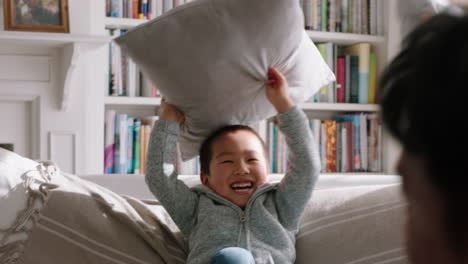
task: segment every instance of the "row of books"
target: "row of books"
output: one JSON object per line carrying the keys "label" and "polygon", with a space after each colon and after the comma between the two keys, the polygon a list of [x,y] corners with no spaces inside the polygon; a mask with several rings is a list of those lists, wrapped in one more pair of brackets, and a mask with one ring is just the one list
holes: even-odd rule
{"label": "row of books", "polygon": [[[311,119],[309,123],[320,154],[322,164],[322,172],[332,173],[339,172],[382,172],[382,127],[378,119],[376,114],[357,113],[348,115],[336,116],[329,120]],[[288,155],[288,150],[284,135],[278,128],[274,121],[269,121],[266,126],[266,142],[269,149],[271,165],[271,173],[284,173],[289,166]]]}
{"label": "row of books", "polygon": [[[322,31],[352,33],[378,35],[383,35],[383,6],[384,4],[382,0],[301,0],[301,5],[303,9],[306,29]],[[176,7],[195,0],[106,0],[106,16],[110,17],[140,19],[153,19]]]}
{"label": "row of books", "polygon": [[153,19],[174,8],[180,5],[193,1],[194,0],[106,0],[106,16],[109,17],[125,18],[140,19]]}
{"label": "row of books", "polygon": [[371,45],[368,43],[360,43],[349,46],[339,46],[331,42],[315,44],[329,66],[335,72],[336,82],[333,82],[321,88],[314,98],[314,102],[345,103],[375,104],[375,94],[377,82],[377,59],[375,53],[371,51]]}
{"label": "row of books", "polygon": [[[105,117],[105,136],[104,173],[109,174],[144,174],[146,169],[146,159],[148,146],[151,132],[154,126],[154,122],[158,120],[158,116],[151,116],[144,118],[135,118],[125,114],[118,113],[114,110],[106,110]],[[181,174],[199,174],[200,167],[198,158],[184,162],[180,158],[180,150],[176,158],[176,170]]]}
{"label": "row of books", "polygon": [[[382,172],[382,127],[376,114],[357,113],[346,115],[336,116],[329,120],[310,119],[309,124],[318,148],[322,164],[322,172]],[[143,119],[130,117],[126,114],[119,114],[112,110],[107,110],[105,122],[105,144],[104,173],[131,174],[144,174],[146,158],[150,134],[157,116],[151,116]],[[264,121],[255,127],[268,146],[271,167],[270,173],[284,173],[289,166],[288,155],[288,150],[284,136],[274,121]],[[195,175],[200,173],[200,166],[198,157],[182,163],[179,150],[176,157],[176,170],[181,174]]]}
{"label": "row of books", "polygon": [[[119,47],[115,42],[111,42],[109,45],[108,81],[108,95],[113,96],[126,96],[133,97],[137,96],[150,97],[159,97],[160,95],[159,91],[155,85],[140,71],[138,67],[128,55],[123,51]],[[116,29],[108,30],[109,35],[116,37],[125,34],[126,30]]]}
{"label": "row of books", "polygon": [[149,137],[155,120],[157,120],[158,116],[151,116],[143,119],[131,117],[126,114],[117,113],[113,110],[107,110],[105,114],[105,143],[104,166],[104,173],[133,174],[144,174],[145,170],[146,152],[149,141]]}
{"label": "row of books", "polygon": [[304,13],[305,25],[306,29],[321,31],[338,32],[377,35],[384,35],[383,24],[383,9],[384,1],[380,0],[301,0]]}

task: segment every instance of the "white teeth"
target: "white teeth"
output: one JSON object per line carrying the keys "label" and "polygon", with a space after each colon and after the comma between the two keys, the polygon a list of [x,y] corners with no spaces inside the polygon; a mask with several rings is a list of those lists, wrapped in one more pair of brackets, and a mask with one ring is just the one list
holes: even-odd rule
{"label": "white teeth", "polygon": [[238,187],[240,188],[245,187],[249,187],[253,185],[250,183],[235,183],[237,184],[233,184],[232,187]]}
{"label": "white teeth", "polygon": [[252,185],[252,183],[242,183],[238,184],[236,184],[230,185],[235,188],[251,187]]}

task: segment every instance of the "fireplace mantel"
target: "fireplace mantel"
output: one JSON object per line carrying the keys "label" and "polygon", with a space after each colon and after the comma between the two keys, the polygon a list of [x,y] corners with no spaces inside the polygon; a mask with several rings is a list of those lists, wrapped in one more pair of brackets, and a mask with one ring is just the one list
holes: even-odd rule
{"label": "fireplace mantel", "polygon": [[71,89],[72,91],[72,80],[74,77],[78,63],[84,49],[91,49],[100,47],[107,44],[111,41],[112,37],[108,36],[82,35],[58,33],[15,32],[10,31],[0,31],[0,45],[5,46],[37,47],[55,49],[59,49],[60,59],[60,77],[62,90],[61,99],[60,110],[65,112],[69,108]]}

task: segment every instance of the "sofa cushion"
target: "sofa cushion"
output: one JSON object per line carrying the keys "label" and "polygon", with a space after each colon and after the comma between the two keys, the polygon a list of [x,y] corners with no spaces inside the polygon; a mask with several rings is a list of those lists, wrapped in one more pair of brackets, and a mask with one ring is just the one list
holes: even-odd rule
{"label": "sofa cushion", "polygon": [[266,98],[264,88],[268,67],[276,67],[284,73],[290,87],[290,94],[294,102],[299,103],[309,98],[322,86],[334,80],[334,76],[315,46],[304,30],[303,14],[298,1],[284,0],[197,0],[174,9],[158,18],[131,30],[115,40],[122,48],[150,78],[169,102],[182,110],[186,116],[186,122],[182,128],[180,140],[182,159],[187,160],[197,155],[202,141],[215,129],[228,124],[243,124],[252,125],[259,121],[275,115],[275,111]]}
{"label": "sofa cushion", "polygon": [[[51,264],[68,263],[72,264],[93,263],[126,263],[130,264],[153,263],[185,263],[187,252],[182,235],[160,204],[155,201],[143,201],[129,197],[123,197],[108,189],[70,174],[63,173],[51,162],[36,163],[9,152],[0,151],[0,189],[4,195],[0,199],[2,211],[0,218],[9,217],[0,230],[0,263],[47,263]],[[22,195],[9,195],[13,189],[9,186],[22,186]],[[15,210],[11,210],[3,206],[8,206]]]}
{"label": "sofa cushion", "polygon": [[[359,175],[353,185],[349,186],[345,185],[316,189],[301,221],[299,232],[296,237],[297,263],[351,263],[355,264],[388,263],[407,263],[408,261],[404,251],[403,230],[405,220],[404,216],[406,205],[400,192],[400,184],[391,182],[376,184],[365,184],[359,185]],[[377,174],[373,177],[382,177]],[[347,182],[353,182],[349,178]]]}

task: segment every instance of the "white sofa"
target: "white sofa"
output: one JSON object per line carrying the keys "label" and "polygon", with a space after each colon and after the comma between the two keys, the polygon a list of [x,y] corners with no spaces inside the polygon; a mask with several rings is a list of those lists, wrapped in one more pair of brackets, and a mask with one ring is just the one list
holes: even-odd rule
{"label": "white sofa", "polygon": [[[139,199],[154,199],[144,182],[144,177],[140,175],[87,175],[80,178],[55,171],[53,166],[41,168],[50,168],[49,172],[37,173],[37,163],[23,158],[13,153],[0,150],[0,207],[2,211],[0,218],[0,262],[9,254],[17,253],[24,263],[66,263],[98,263],[147,263],[141,260],[146,256],[153,263],[183,263],[183,257],[186,251],[181,235],[164,210],[153,202],[143,203]],[[296,245],[297,253],[296,263],[353,264],[382,263],[408,263],[404,251],[402,235],[403,230],[405,203],[401,195],[399,177],[390,175],[344,175],[326,174],[321,176],[317,184],[311,201],[302,219]],[[24,174],[26,170],[32,171],[36,180],[28,182],[29,189],[39,190],[42,183],[46,181],[51,191],[43,190],[45,198],[37,208],[33,218],[25,226],[26,236],[20,239],[22,246],[7,252],[4,231],[14,220],[22,209],[28,197]],[[189,185],[199,184],[198,176],[185,176],[179,177]],[[270,181],[280,181],[281,175],[272,175]],[[96,252],[96,245],[102,246],[102,251]],[[66,248],[57,252],[57,246]],[[102,261],[105,258],[117,261]],[[48,255],[48,249],[54,253]]]}
{"label": "white sofa", "polygon": [[[311,202],[305,213],[297,239],[297,263],[311,263],[336,264],[343,263],[352,264],[389,263],[394,264],[407,262],[403,246],[403,231],[405,203],[400,193],[400,177],[395,175],[365,174],[356,173],[351,175],[335,174],[327,174],[321,175],[315,189]],[[117,193],[144,199],[154,199],[154,197],[146,186],[142,175],[88,175],[84,178],[110,189]],[[181,179],[190,186],[200,183],[198,175],[181,175]],[[270,181],[279,181],[283,175],[270,175]]]}

